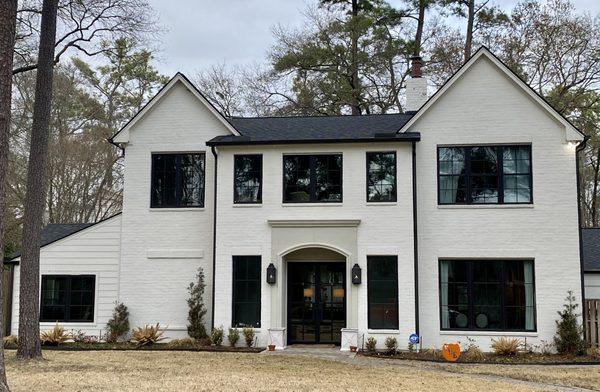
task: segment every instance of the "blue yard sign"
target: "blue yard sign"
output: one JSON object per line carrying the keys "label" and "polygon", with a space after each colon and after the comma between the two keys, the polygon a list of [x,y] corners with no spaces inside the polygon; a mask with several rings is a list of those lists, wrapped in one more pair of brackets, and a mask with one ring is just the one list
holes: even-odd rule
{"label": "blue yard sign", "polygon": [[415,333],[414,333],[409,336],[409,343],[414,344],[418,344],[420,339],[419,337],[420,336]]}

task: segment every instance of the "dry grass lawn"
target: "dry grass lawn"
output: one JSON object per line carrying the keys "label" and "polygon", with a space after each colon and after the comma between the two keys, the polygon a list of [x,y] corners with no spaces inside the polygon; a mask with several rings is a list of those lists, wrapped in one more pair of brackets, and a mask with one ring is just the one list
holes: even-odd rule
{"label": "dry grass lawn", "polygon": [[445,369],[464,374],[483,374],[514,378],[515,379],[553,384],[567,386],[572,386],[600,391],[600,365],[582,366],[571,365],[567,366],[536,366],[514,365],[460,365],[450,367],[444,366]]}
{"label": "dry grass lawn", "polygon": [[308,357],[257,354],[184,352],[73,352],[45,351],[45,361],[24,364],[16,361],[14,351],[7,351],[8,378],[13,391],[208,391],[400,391],[455,390],[463,392],[476,391],[509,391],[513,392],[538,390],[525,385],[504,381],[487,380],[463,374],[449,374],[421,367],[354,365],[316,359]]}

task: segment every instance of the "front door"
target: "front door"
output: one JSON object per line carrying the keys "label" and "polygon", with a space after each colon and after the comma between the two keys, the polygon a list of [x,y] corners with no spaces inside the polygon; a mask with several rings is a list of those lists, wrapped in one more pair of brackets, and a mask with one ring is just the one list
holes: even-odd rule
{"label": "front door", "polygon": [[345,327],[346,316],[345,309],[345,262],[288,262],[288,343],[328,343],[341,344],[341,329]]}

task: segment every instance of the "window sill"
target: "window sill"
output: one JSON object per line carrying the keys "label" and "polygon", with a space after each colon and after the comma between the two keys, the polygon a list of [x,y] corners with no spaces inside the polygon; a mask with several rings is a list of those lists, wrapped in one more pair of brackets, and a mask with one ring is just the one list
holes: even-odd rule
{"label": "window sill", "polygon": [[233,205],[232,203],[232,207],[237,208],[258,208],[262,207],[262,203],[249,203],[243,204],[245,203],[240,203],[238,204],[234,203]]}
{"label": "window sill", "polygon": [[205,211],[205,207],[197,207],[195,208],[149,208],[150,213],[151,212],[178,212],[201,211]]}
{"label": "window sill", "polygon": [[397,202],[366,202],[366,205],[369,206],[394,206],[398,204]]}
{"label": "window sill", "polygon": [[439,205],[438,203],[437,208],[440,209],[530,209],[534,208],[534,204],[474,204],[466,205],[462,204],[450,205]]}
{"label": "window sill", "polygon": [[[72,322],[58,321],[58,325],[59,323],[62,326],[74,327],[89,328],[97,328],[98,324],[95,322]],[[57,322],[44,321],[40,321],[40,327],[54,327],[57,323]]]}
{"label": "window sill", "polygon": [[342,207],[344,203],[333,202],[331,203],[282,203],[282,207]]}
{"label": "window sill", "polygon": [[441,330],[439,335],[449,335],[472,336],[505,336],[528,337],[537,337],[539,333],[535,332],[530,332],[508,331],[470,331],[458,330],[454,331],[450,330]]}
{"label": "window sill", "polygon": [[367,332],[369,334],[397,334],[400,332],[399,329],[368,329]]}

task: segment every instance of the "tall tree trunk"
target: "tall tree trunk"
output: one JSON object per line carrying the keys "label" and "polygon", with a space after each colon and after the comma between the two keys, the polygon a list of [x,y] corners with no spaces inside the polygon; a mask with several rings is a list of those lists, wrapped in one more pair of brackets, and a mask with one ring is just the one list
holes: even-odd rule
{"label": "tall tree trunk", "polygon": [[[17,7],[17,0],[0,0],[0,7],[0,49],[0,264],[3,268],[4,254],[4,236],[6,229],[6,200],[9,142],[11,107],[12,79],[13,55],[14,51]],[[1,305],[5,302],[3,296],[4,292],[3,269],[0,267],[0,342],[4,335],[4,309]],[[6,379],[4,353],[3,347],[0,346],[0,391],[10,391]]]}
{"label": "tall tree trunk", "polygon": [[53,61],[54,57],[58,0],[44,0],[42,10],[34,109],[33,116],[30,152],[28,166],[26,199],[24,206],[23,229],[20,272],[19,333],[19,340],[17,354],[18,359],[42,359],[39,331],[39,271],[40,235],[45,204],[46,182],[46,167],[48,155],[49,128],[53,82]]}
{"label": "tall tree trunk", "polygon": [[470,58],[472,49],[473,31],[474,26],[475,10],[475,0],[467,0],[468,9],[467,22],[467,27],[465,44],[464,51],[464,60],[465,62]]}
{"label": "tall tree trunk", "polygon": [[419,12],[417,24],[417,28],[415,36],[415,41],[414,56],[420,56],[420,52],[422,43],[422,35],[424,27],[425,13],[426,6],[427,4],[427,0],[419,0]]}
{"label": "tall tree trunk", "polygon": [[358,0],[352,0],[351,20],[352,26],[352,35],[351,39],[352,43],[351,52],[351,80],[350,84],[352,89],[351,94],[351,107],[352,115],[360,115],[361,111],[359,99],[360,95],[358,68],[358,21],[357,19],[359,11]]}

